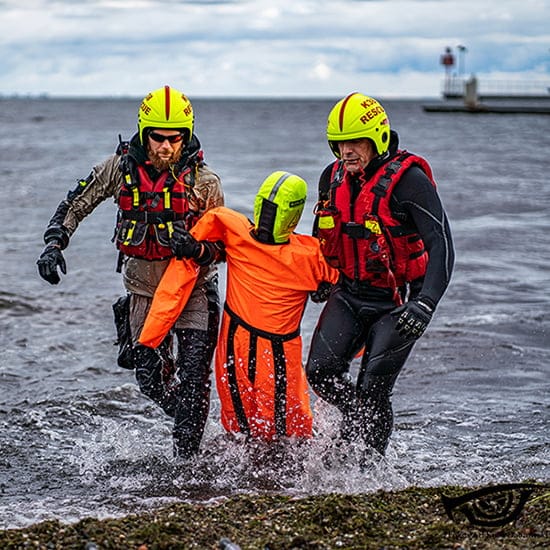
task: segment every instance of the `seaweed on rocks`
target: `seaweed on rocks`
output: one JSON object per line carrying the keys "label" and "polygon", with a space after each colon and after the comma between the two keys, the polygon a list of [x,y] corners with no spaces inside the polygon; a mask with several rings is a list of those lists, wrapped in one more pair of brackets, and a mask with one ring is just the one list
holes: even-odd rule
{"label": "seaweed on rocks", "polygon": [[441,496],[459,496],[472,488],[448,486],[435,488],[413,487],[399,491],[354,495],[330,494],[297,498],[273,495],[235,496],[213,504],[177,503],[147,512],[115,519],[84,519],[72,524],[65,524],[58,521],[47,521],[26,528],[0,531],[0,549],[79,549],[83,550],[126,549],[146,550],[177,549],[289,550],[294,549],[422,549],[427,548],[456,549],[487,549],[550,548],[549,493],[533,494],[514,521],[498,527],[478,527],[469,522],[448,518]]}

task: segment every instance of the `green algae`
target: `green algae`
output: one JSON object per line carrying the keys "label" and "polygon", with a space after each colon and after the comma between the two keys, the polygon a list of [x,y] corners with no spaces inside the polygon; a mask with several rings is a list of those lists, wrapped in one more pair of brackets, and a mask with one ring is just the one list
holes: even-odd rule
{"label": "green algae", "polygon": [[64,549],[98,550],[111,549],[159,550],[164,549],[221,549],[220,540],[227,539],[242,550],[341,549],[415,549],[434,548],[459,550],[486,549],[550,548],[549,493],[533,495],[514,522],[500,527],[486,528],[476,527],[465,521],[455,523],[447,516],[440,495],[460,495],[472,489],[457,487],[421,488],[413,487],[405,490],[354,495],[331,494],[296,498],[270,495],[234,496],[216,504],[178,503],[148,512],[115,519],[96,520],[88,518],[72,524],[48,521],[25,528],[0,531],[0,549]]}

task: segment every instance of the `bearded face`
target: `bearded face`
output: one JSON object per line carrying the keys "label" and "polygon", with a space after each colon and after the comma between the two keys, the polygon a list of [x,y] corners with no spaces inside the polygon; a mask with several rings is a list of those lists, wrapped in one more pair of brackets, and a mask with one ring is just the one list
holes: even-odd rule
{"label": "bearded face", "polygon": [[180,160],[183,149],[186,143],[183,135],[180,131],[161,129],[154,129],[149,131],[147,135],[146,148],[147,155],[153,166],[159,171],[163,171],[168,169]]}
{"label": "bearded face", "polygon": [[180,143],[176,151],[170,151],[168,154],[164,152],[161,153],[148,145],[147,148],[147,155],[151,163],[159,172],[170,169],[171,166],[177,163],[180,159],[182,155],[183,148]]}

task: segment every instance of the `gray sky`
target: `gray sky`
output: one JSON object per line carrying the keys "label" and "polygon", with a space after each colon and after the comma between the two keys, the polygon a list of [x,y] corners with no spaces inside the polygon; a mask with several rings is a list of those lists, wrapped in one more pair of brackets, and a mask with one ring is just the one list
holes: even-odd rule
{"label": "gray sky", "polygon": [[[439,59],[446,46],[451,47],[457,59],[452,72],[499,80],[550,80],[550,0],[441,0],[437,1],[295,0],[0,0],[0,95],[23,94],[45,94],[67,96],[140,96],[167,83],[194,97],[227,96],[272,96],[339,97],[353,90],[379,97],[436,97],[440,95],[444,72]],[[465,45],[467,50],[459,55],[457,45]]]}

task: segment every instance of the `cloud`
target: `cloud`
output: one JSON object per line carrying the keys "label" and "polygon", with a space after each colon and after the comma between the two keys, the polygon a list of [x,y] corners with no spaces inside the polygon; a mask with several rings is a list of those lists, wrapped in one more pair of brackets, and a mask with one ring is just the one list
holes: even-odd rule
{"label": "cloud", "polygon": [[550,0],[431,1],[289,0],[228,0],[183,2],[176,0],[28,0],[23,4],[17,1],[0,2],[0,43],[3,54],[0,64],[0,94],[50,93],[56,95],[138,95],[165,82],[176,83],[192,96],[309,95],[339,96],[351,89],[361,89],[375,96],[438,96],[443,72],[438,60],[445,46],[467,45],[467,51],[461,60],[463,70],[479,74],[507,73],[515,79],[523,74],[548,79],[550,31],[545,14],[549,12]]}

